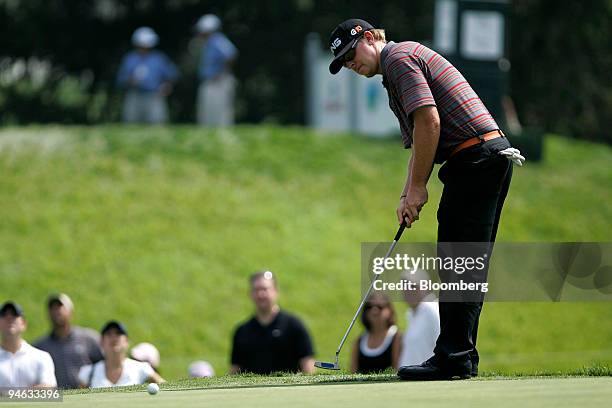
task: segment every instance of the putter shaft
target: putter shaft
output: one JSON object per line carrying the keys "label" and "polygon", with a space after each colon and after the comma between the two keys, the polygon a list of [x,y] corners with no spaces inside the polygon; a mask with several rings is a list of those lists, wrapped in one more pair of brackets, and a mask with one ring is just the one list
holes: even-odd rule
{"label": "putter shaft", "polygon": [[[354,316],[343,337],[336,352],[336,361],[338,361],[339,355],[344,344],[354,324],[370,294],[374,286],[374,281],[372,281],[366,293],[363,297],[359,306]],[[400,226],[392,243],[384,258],[386,260],[393,251],[403,232],[406,226],[404,221]]]}

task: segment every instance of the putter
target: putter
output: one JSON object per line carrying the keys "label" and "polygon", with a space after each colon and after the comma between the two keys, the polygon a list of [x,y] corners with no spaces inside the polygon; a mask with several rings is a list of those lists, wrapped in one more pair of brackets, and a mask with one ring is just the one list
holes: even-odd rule
{"label": "putter", "polygon": [[[331,370],[340,370],[339,359],[340,352],[353,326],[372,290],[374,286],[374,280],[372,280],[368,290],[363,297],[359,306],[339,345],[335,354],[335,362],[331,362],[315,361],[315,367]],[[400,238],[406,226],[405,220],[400,226],[391,245],[384,258],[385,260],[391,254]]]}

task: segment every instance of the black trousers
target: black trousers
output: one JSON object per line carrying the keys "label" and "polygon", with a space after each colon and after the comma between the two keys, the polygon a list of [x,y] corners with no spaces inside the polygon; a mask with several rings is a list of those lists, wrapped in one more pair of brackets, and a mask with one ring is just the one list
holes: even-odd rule
{"label": "black trousers", "polygon": [[[459,152],[445,163],[440,170],[438,176],[444,185],[443,191],[437,214],[438,222],[438,243],[478,242],[483,243],[494,243],[502,209],[510,184],[512,173],[512,162],[497,152],[511,146],[505,138],[499,138],[482,143]],[[483,304],[481,300],[461,302],[446,301],[448,293],[441,292],[439,306],[441,330],[434,351],[435,356],[442,364],[447,363],[468,369],[474,364],[478,364],[479,358],[476,346],[479,319]],[[440,277],[443,283],[448,277],[441,270]],[[485,244],[491,254],[493,244]],[[484,272],[485,282],[488,266],[488,262]],[[451,271],[450,275],[458,276]]]}

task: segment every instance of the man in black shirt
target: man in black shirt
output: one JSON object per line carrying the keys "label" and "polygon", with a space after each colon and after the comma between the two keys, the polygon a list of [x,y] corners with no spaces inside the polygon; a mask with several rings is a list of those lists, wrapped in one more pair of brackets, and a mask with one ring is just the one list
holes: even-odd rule
{"label": "man in black shirt", "polygon": [[313,346],[309,335],[305,327],[298,318],[286,312],[282,311],[277,303],[278,291],[276,280],[271,271],[254,273],[250,278],[250,294],[256,308],[255,315],[248,321],[237,328],[234,334],[233,341],[230,373],[248,372],[259,374],[269,374],[273,372],[299,372],[310,373],[314,372]]}

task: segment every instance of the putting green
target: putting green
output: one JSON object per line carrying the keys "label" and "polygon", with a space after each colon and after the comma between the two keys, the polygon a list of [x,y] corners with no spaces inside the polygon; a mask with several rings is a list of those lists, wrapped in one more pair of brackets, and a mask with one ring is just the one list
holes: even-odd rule
{"label": "putting green", "polygon": [[[405,407],[409,405],[436,407],[517,407],[596,407],[607,406],[612,398],[612,377],[577,377],[571,378],[536,378],[477,380],[446,382],[398,382],[287,386],[265,386],[225,389],[163,390],[153,397],[144,392],[109,392],[73,395],[65,395],[63,403],[48,403],[46,407],[59,406],[65,408],[86,406],[90,408],[99,407],[185,407],[189,406],[208,407],[237,407],[241,408],[254,406],[279,407],[332,407],[343,406],[372,408],[377,406],[394,407]],[[10,404],[3,404],[3,407],[23,407],[23,404]]]}

